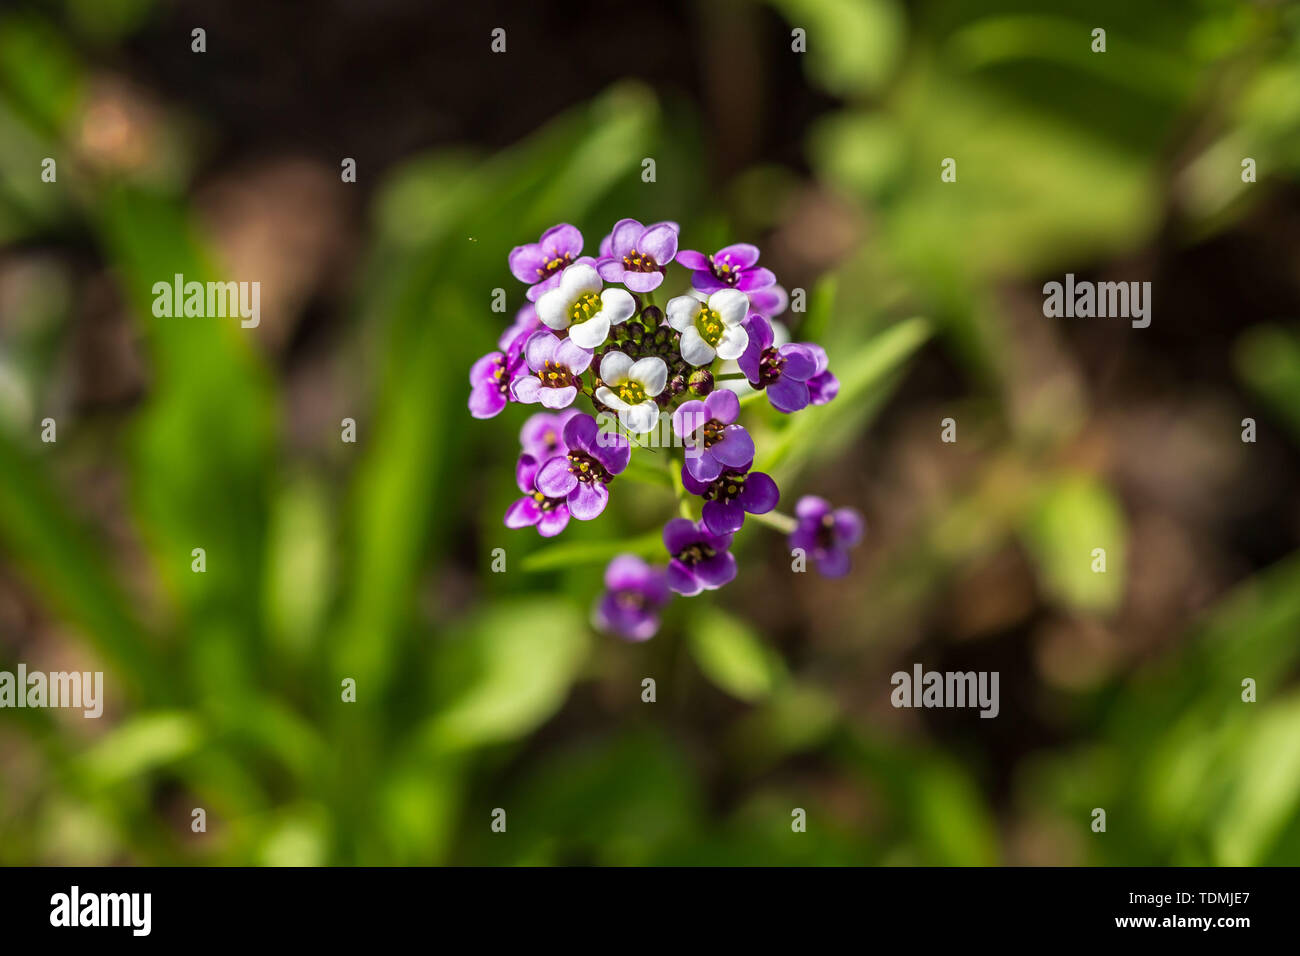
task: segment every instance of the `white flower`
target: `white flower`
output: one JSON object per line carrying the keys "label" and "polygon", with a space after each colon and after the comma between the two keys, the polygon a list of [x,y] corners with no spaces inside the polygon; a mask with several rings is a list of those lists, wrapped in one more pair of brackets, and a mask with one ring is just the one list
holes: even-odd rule
{"label": "white flower", "polygon": [[623,352],[611,351],[604,356],[599,367],[600,378],[605,384],[596,390],[595,397],[603,404],[617,412],[621,423],[632,433],[641,434],[653,430],[658,419],[659,409],[653,398],[662,392],[667,382],[667,364],[659,357],[648,357],[635,361]]}
{"label": "white flower", "polygon": [[595,268],[587,264],[575,264],[565,269],[561,276],[559,285],[541,296],[536,303],[536,311],[542,322],[556,331],[568,329],[570,339],[581,348],[594,349],[606,341],[611,325],[621,324],[635,312],[635,301],[630,293],[620,288],[602,289],[602,282]]}
{"label": "white flower", "polygon": [[681,353],[686,362],[697,367],[709,365],[717,357],[727,360],[737,359],[743,354],[748,344],[748,334],[741,324],[747,315],[749,302],[745,293],[735,289],[723,289],[712,294],[705,300],[699,293],[675,297],[667,302],[666,313],[669,325],[681,334]]}

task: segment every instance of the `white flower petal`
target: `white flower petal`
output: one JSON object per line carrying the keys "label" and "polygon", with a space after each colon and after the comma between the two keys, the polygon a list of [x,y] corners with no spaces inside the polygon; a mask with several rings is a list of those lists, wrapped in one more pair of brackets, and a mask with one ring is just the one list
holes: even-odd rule
{"label": "white flower petal", "polygon": [[738,326],[746,317],[749,307],[749,300],[745,293],[736,289],[725,289],[714,293],[709,297],[708,304],[710,309],[717,312],[724,325],[729,326]]}
{"label": "white flower petal", "polygon": [[726,328],[717,345],[716,350],[718,356],[725,360],[731,360],[739,358],[744,352],[748,346],[749,338],[747,330],[740,326]]}
{"label": "white flower petal", "polygon": [[552,329],[561,330],[569,326],[569,311],[572,301],[566,298],[566,294],[562,288],[555,288],[543,294],[536,303],[536,311],[542,322]]}
{"label": "white flower petal", "polygon": [[631,294],[624,289],[616,288],[610,288],[601,293],[602,309],[596,314],[606,317],[610,323],[616,325],[621,323],[633,315],[636,309],[635,301]]}
{"label": "white flower petal", "polygon": [[666,385],[667,379],[667,365],[660,357],[646,357],[637,361],[632,365],[627,374],[629,379],[640,383],[648,396],[653,397],[658,395]]}
{"label": "white flower petal", "polygon": [[572,265],[566,268],[562,274],[559,289],[564,292],[567,303],[571,304],[584,294],[590,292],[600,292],[602,285],[602,280],[594,267],[586,263]]}
{"label": "white flower petal", "polygon": [[657,404],[652,401],[645,401],[620,412],[620,419],[628,430],[636,434],[643,434],[653,430],[658,419],[659,410]]}
{"label": "white flower petal", "polygon": [[682,295],[670,299],[665,308],[665,313],[670,327],[679,332],[683,332],[693,324],[695,318],[699,311],[701,302],[698,298],[690,295]]}
{"label": "white flower petal", "polygon": [[629,376],[629,371],[633,366],[633,360],[625,353],[618,351],[611,351],[606,354],[601,361],[599,372],[602,381],[611,385],[620,385],[627,381]]}
{"label": "white flower petal", "polygon": [[569,338],[576,344],[583,348],[593,350],[602,345],[608,336],[610,327],[609,320],[599,313],[591,318],[569,327]]}
{"label": "white flower petal", "polygon": [[624,411],[631,407],[608,388],[603,386],[598,388],[595,393],[596,399],[606,406],[617,411]]}
{"label": "white flower petal", "polygon": [[703,338],[695,327],[691,326],[682,333],[681,340],[681,353],[684,360],[692,366],[699,367],[707,365],[713,361],[716,351]]}

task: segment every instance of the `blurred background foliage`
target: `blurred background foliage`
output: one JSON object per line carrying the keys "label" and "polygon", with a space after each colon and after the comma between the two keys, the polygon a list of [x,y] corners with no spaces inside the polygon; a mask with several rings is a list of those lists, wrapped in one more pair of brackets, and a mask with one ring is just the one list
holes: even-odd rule
{"label": "blurred background foliage", "polygon": [[[1274,864],[1300,861],[1300,496],[1296,496],[1300,435],[1300,11],[1293,4],[1210,0],[1182,3],[842,0],[676,2],[615,22],[605,6],[576,1],[561,16],[490,1],[439,15],[417,0],[323,3],[309,16],[284,5],[52,0],[6,5],[0,30],[0,668],[105,670],[105,718],[42,709],[0,711],[0,863]],[[587,619],[604,560],[620,549],[655,555],[672,492],[630,483],[601,521],[571,526],[558,544],[502,528],[520,413],[475,423],[465,411],[468,365],[493,346],[506,317],[489,311],[494,287],[523,304],[505,253],[558,220],[578,223],[590,246],[621,216],[679,220],[694,248],[756,240],[787,287],[809,289],[809,310],[784,316],[797,337],[823,341],[844,386],[839,401],[787,421],[753,404],[760,446],[787,499],[814,492],[864,510],[872,530],[847,580],[791,576],[784,542],[759,526],[740,537],[741,578],[721,593],[673,604],[659,637],[634,647],[591,632]],[[891,709],[889,674],[912,667],[1000,672],[1001,715]],[[263,324],[154,318],[151,286],[171,276],[261,281]],[[1064,276],[1154,282],[1153,323],[1042,317],[1041,285]],[[339,183],[341,157],[358,159],[358,183]],[[507,27],[508,53],[487,52],[493,27]],[[58,420],[58,443],[39,441],[42,418]],[[506,548],[508,573],[489,573],[492,549]],[[189,51],[193,27],[207,29],[208,53]],[[488,830],[495,807],[508,811],[507,834]],[[208,832],[190,832],[192,808],[207,810]],[[641,702],[642,678],[657,679],[658,702]],[[57,184],[40,181],[43,158],[57,159]],[[1106,834],[1089,830],[1094,807],[1108,811]],[[807,833],[791,833],[792,809],[808,811]],[[1258,703],[1241,702],[1242,679],[1258,682]],[[356,703],[340,702],[341,679],[357,681]],[[360,440],[341,443],[340,420],[351,417]],[[207,573],[190,572],[194,547],[206,549]]]}

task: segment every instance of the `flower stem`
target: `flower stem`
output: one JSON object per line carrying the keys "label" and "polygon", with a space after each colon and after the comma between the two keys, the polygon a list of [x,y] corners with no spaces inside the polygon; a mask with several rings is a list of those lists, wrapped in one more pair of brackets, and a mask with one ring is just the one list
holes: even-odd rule
{"label": "flower stem", "polygon": [[690,497],[686,491],[681,476],[681,463],[675,458],[668,458],[666,464],[673,486],[677,500],[679,513],[682,517],[695,520],[691,508]]}
{"label": "flower stem", "polygon": [[752,514],[748,517],[765,524],[786,535],[793,533],[798,526],[798,522],[792,517],[775,511],[762,514]]}
{"label": "flower stem", "polygon": [[715,375],[714,381],[726,381],[746,379],[746,375],[742,372]]}

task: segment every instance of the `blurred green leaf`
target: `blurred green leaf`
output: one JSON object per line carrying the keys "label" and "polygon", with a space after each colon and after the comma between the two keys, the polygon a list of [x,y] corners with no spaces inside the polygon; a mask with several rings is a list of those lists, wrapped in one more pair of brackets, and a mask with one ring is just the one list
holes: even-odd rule
{"label": "blurred green leaf", "polygon": [[622,553],[634,554],[647,558],[661,557],[665,554],[661,530],[656,530],[633,538],[604,541],[584,541],[560,542],[546,546],[526,556],[520,563],[522,570],[529,572],[557,570],[579,565],[605,563]]}
{"label": "blurred green leaf", "polygon": [[754,629],[744,621],[716,607],[705,605],[691,613],[687,629],[687,638],[692,654],[703,673],[720,688],[738,699],[753,702],[768,696],[786,677],[784,665],[778,654],[764,644]]}
{"label": "blurred green leaf", "polygon": [[[1044,587],[1053,598],[1079,610],[1101,612],[1114,611],[1122,599],[1126,580],[1126,525],[1120,505],[1104,484],[1087,475],[1068,475],[1047,485],[1027,517],[1023,530],[1025,541],[1034,559]],[[1104,548],[1104,571],[1093,570],[1103,558],[1093,552]]]}
{"label": "blurred green leaf", "polygon": [[905,24],[901,7],[892,0],[773,0],[773,4],[783,12],[791,27],[804,29],[806,36],[806,65],[811,78],[830,93],[841,96],[874,92],[889,79],[903,51]]}
{"label": "blurred green leaf", "polygon": [[1242,336],[1235,346],[1234,359],[1238,373],[1255,392],[1268,402],[1271,408],[1283,418],[1296,437],[1300,439],[1300,338],[1287,329],[1266,325],[1252,328]]}
{"label": "blurred green leaf", "polygon": [[179,760],[193,753],[203,739],[202,730],[193,715],[184,711],[146,713],[128,719],[91,747],[81,758],[81,767],[94,786],[109,786]]}
{"label": "blurred green leaf", "polygon": [[[849,421],[855,430],[861,427],[864,419],[881,404],[888,391],[884,386],[885,380],[910,358],[930,335],[930,325],[922,318],[911,318],[898,323],[875,336],[854,355],[844,360],[832,355],[830,367],[840,380],[840,393],[830,404],[806,409],[790,420],[759,455],[754,466],[756,470],[771,472],[781,467],[797,448],[805,454],[828,442],[826,433]],[[790,462],[786,472],[796,471],[800,462]],[[871,402],[866,399],[872,389],[878,389]]]}
{"label": "blurred green leaf", "polygon": [[436,752],[456,751],[517,738],[532,731],[560,707],[587,656],[590,640],[589,629],[573,604],[563,599],[538,598],[503,601],[477,616],[465,629],[440,639],[432,663],[439,704],[422,731],[421,738]]}

